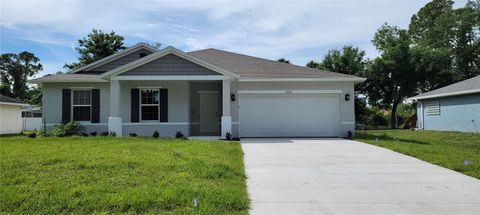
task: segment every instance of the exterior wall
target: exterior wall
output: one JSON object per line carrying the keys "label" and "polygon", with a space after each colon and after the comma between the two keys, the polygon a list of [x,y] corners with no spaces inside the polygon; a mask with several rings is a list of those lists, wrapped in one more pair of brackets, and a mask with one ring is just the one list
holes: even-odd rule
{"label": "exterior wall", "polygon": [[119,75],[122,76],[133,76],[166,75],[218,75],[220,74],[204,67],[184,59],[172,54],[167,55],[162,57],[149,63],[143,65],[126,72]]}
{"label": "exterior wall", "polygon": [[62,89],[84,88],[93,88],[100,89],[100,124],[96,123],[92,125],[104,124],[108,123],[109,109],[109,94],[110,88],[109,83],[43,83],[42,90],[42,94],[43,116],[47,124],[47,125],[51,125],[58,124],[62,122]]}
{"label": "exterior wall", "polygon": [[137,51],[120,58],[114,61],[108,63],[99,67],[87,70],[88,71],[96,71],[99,73],[108,71],[124,65],[136,60],[139,59],[139,55],[142,53],[144,53],[148,54],[153,53],[149,50],[145,49],[142,49]]}
{"label": "exterior wall", "polygon": [[[355,131],[355,124],[354,101],[353,97],[354,95],[354,82],[286,82],[232,82],[230,91],[236,95],[236,100],[231,103],[232,129],[232,134],[235,138],[239,136],[239,99],[238,90],[341,90],[342,92],[340,96],[340,130],[341,136],[345,137],[348,136],[348,131],[351,131],[353,135]],[[343,99],[346,93],[351,94],[351,98],[348,102]]]}
{"label": "exterior wall", "polygon": [[20,133],[22,130],[21,109],[21,106],[13,105],[0,104],[0,134],[9,134]]}
{"label": "exterior wall", "polygon": [[[123,123],[123,135],[127,135],[130,133],[136,133],[143,136],[151,136],[155,130],[159,131],[161,136],[173,136],[177,130],[188,136],[189,134],[189,81],[120,81],[121,91],[121,115]],[[168,122],[164,123],[153,123],[149,122],[131,123],[131,100],[130,96],[132,88],[164,88],[168,89]]]}
{"label": "exterior wall", "polygon": [[[423,128],[426,130],[458,131],[467,132],[480,132],[480,94],[470,94],[472,95],[467,95],[447,97],[432,99],[420,100],[421,105],[417,105],[418,124],[420,127],[423,123]],[[427,115],[423,104],[430,101],[439,101],[440,107],[440,115]]]}

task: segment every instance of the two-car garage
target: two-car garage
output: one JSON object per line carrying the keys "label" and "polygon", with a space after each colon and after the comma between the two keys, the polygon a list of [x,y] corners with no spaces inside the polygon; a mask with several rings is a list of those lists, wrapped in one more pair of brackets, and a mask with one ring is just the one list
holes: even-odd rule
{"label": "two-car garage", "polygon": [[341,91],[329,90],[318,91],[312,90],[265,90],[261,91],[247,90],[239,91],[239,127],[240,137],[336,137],[340,136],[340,95]]}

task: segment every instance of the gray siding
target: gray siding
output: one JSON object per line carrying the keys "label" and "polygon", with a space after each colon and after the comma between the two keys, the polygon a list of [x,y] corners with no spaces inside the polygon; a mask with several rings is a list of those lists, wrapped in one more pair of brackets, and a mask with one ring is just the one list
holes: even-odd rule
{"label": "gray siding", "polygon": [[[480,94],[471,94],[473,95],[468,95],[448,97],[433,99],[419,100],[423,105],[417,105],[418,126],[421,126],[423,122],[423,128],[426,130],[458,131],[467,132],[480,132]],[[431,101],[438,101],[440,108],[440,115],[427,115],[424,104]]]}
{"label": "gray siding", "polygon": [[93,68],[86,71],[90,71],[105,72],[111,70],[129,63],[138,59],[141,53],[151,54],[153,52],[151,51],[146,49],[142,49],[132,53],[113,61],[99,67]]}
{"label": "gray siding", "polygon": [[218,75],[220,74],[204,67],[184,59],[172,54],[169,54],[158,59],[146,64],[133,69],[123,73],[119,75],[124,76],[135,76],[164,75]]}

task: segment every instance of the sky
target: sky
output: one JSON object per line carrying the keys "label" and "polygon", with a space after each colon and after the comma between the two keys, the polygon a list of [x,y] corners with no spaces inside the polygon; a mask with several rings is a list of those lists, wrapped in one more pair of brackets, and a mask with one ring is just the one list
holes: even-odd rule
{"label": "sky", "polygon": [[[293,64],[304,65],[311,60],[319,61],[330,49],[338,49],[345,45],[354,45],[367,52],[367,57],[372,58],[379,55],[370,41],[376,31],[384,22],[406,28],[412,15],[430,1],[418,0],[279,0],[252,1],[248,0],[209,0],[205,1],[195,0],[172,1],[140,0],[128,1],[114,0],[0,0],[0,53],[28,51],[39,57],[44,69],[38,76],[62,71],[65,63],[75,62],[78,56],[75,50],[79,39],[86,36],[93,29],[99,29],[105,32],[113,31],[125,37],[125,45],[130,46],[140,42],[161,43],[163,47],[172,46],[185,51],[190,51],[208,48],[215,48],[275,60],[281,58],[289,59]],[[467,0],[456,0],[456,6],[463,6]]]}

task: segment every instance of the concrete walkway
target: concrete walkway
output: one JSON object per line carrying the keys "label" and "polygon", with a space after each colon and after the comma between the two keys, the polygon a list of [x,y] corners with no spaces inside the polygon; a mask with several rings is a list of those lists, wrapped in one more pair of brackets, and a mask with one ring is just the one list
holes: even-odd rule
{"label": "concrete walkway", "polygon": [[370,215],[419,214],[430,214],[434,215],[449,214],[461,215],[465,214],[480,215],[480,180],[407,156],[382,148],[354,141],[338,139],[242,139],[241,142],[245,157],[248,190],[251,201],[251,214],[366,214]]}

